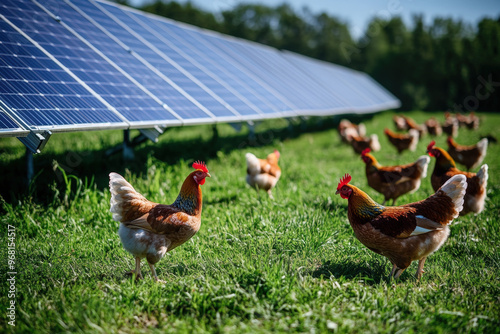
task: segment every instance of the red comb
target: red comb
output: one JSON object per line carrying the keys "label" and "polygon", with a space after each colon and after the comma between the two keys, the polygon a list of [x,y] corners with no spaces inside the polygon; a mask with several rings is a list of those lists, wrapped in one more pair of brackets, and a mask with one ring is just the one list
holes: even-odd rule
{"label": "red comb", "polygon": [[274,150],[274,153],[276,156],[278,160],[280,156],[280,152],[278,150]]}
{"label": "red comb", "polygon": [[428,151],[429,151],[434,147],[435,143],[434,139],[433,141],[430,141],[432,142],[428,145],[427,150]]}
{"label": "red comb", "polygon": [[342,186],[346,185],[351,181],[351,177],[350,175],[346,173],[343,178],[341,178],[337,188],[337,191],[341,191],[339,190],[343,187]]}
{"label": "red comb", "polygon": [[202,161],[197,161],[193,163],[192,167],[195,169],[199,169],[206,173],[208,173],[208,170],[204,162]]}
{"label": "red comb", "polygon": [[366,149],[362,151],[361,156],[363,157],[367,154],[371,152],[371,149],[370,148],[366,148]]}

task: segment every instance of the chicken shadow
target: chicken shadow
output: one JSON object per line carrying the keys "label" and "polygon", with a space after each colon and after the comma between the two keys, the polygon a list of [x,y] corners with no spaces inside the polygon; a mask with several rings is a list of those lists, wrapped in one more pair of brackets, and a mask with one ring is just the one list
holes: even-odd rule
{"label": "chicken shadow", "polygon": [[349,280],[363,280],[368,285],[377,285],[381,282],[387,282],[388,273],[387,263],[382,263],[378,261],[374,263],[368,263],[366,262],[360,263],[347,260],[336,262],[329,260],[308,273],[315,278],[327,278],[331,276],[338,277],[342,277]]}

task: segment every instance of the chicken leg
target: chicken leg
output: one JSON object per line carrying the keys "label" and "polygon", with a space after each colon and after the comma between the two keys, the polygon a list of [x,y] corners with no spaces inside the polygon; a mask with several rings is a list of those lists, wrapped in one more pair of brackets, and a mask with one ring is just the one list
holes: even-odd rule
{"label": "chicken leg", "polygon": [[156,282],[161,283],[166,283],[166,281],[160,280],[157,276],[154,266],[154,265],[148,262],[148,264],[151,270],[152,274],[153,277]]}
{"label": "chicken leg", "polygon": [[131,270],[131,271],[126,273],[126,275],[131,275],[131,276],[135,275],[136,277],[136,279],[143,279],[143,277],[141,273],[140,264],[141,259],[139,257],[135,257],[135,264],[136,262],[135,270]]}
{"label": "chicken leg", "polygon": [[426,260],[426,257],[423,258],[419,260],[417,271],[416,273],[417,279],[417,281],[419,281],[422,275],[422,273],[424,273],[423,267]]}

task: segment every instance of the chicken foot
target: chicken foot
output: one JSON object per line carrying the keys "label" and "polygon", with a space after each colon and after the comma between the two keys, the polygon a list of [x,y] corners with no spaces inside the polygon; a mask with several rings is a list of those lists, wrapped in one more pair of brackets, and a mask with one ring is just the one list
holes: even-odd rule
{"label": "chicken foot", "polygon": [[148,264],[151,270],[152,274],[153,277],[156,282],[161,283],[166,283],[166,281],[161,280],[158,278],[153,264],[150,264],[148,261]]}
{"label": "chicken foot", "polygon": [[421,259],[420,258],[418,265],[417,271],[416,273],[417,281],[419,281],[422,275],[425,271],[423,270],[424,264],[426,260],[426,257],[425,257]]}
{"label": "chicken foot", "polygon": [[135,270],[131,270],[131,271],[126,273],[126,275],[135,276],[137,280],[139,279],[143,279],[143,277],[141,273],[140,264],[141,259],[138,257],[136,257],[135,259],[136,267],[135,265]]}

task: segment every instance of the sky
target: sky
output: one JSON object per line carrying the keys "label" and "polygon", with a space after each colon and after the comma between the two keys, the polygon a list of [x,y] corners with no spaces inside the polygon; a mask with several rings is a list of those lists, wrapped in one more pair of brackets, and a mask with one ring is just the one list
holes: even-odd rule
{"label": "sky", "polygon": [[[484,17],[496,18],[500,17],[500,0],[383,0],[279,0],[190,0],[199,7],[215,13],[225,10],[229,10],[240,3],[259,3],[271,6],[276,6],[285,2],[291,5],[294,9],[299,10],[306,6],[314,13],[324,12],[337,17],[348,23],[352,34],[356,37],[361,36],[371,18],[378,16],[388,18],[395,16],[402,16],[406,24],[411,24],[413,14],[423,14],[427,23],[431,22],[433,18],[437,16],[455,18],[476,25],[479,20]],[[138,5],[153,0],[131,0],[132,5]],[[187,0],[176,0],[181,3]]]}

